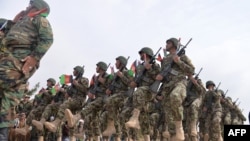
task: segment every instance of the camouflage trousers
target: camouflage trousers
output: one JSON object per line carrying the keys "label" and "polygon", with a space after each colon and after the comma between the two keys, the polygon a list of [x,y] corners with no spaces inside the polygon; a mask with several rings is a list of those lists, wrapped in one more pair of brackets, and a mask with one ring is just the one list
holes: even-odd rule
{"label": "camouflage trousers", "polygon": [[123,107],[119,117],[120,117],[120,122],[122,134],[123,139],[124,138],[132,138],[134,140],[138,140],[139,130],[133,128],[127,129],[125,126],[125,124],[129,119],[132,115],[133,107],[127,106],[127,105]]}
{"label": "camouflage trousers", "polygon": [[71,99],[69,99],[65,101],[61,104],[59,109],[57,113],[57,119],[58,117],[61,121],[65,116],[65,113],[64,115],[65,109],[69,109],[73,112],[80,111],[82,108],[82,106],[86,99],[86,97],[82,97],[78,96],[80,97],[75,97]]}
{"label": "camouflage trousers", "polygon": [[175,130],[174,120],[175,121],[182,121],[183,119],[183,108],[182,104],[186,96],[186,86],[184,81],[183,81],[176,83],[174,87],[165,87],[163,83],[163,88],[161,92],[161,93],[164,97],[163,101],[163,105],[164,109],[166,126],[167,130],[172,134],[174,134]]}
{"label": "camouflage trousers", "polygon": [[49,120],[51,116],[57,117],[55,116],[57,116],[56,113],[58,113],[59,108],[61,104],[62,103],[54,103],[47,105],[42,114],[41,118],[44,118],[45,120]]}
{"label": "camouflage trousers", "polygon": [[1,101],[0,110],[1,108],[0,116],[1,124],[0,122],[0,127],[9,127],[10,122],[13,121],[14,115],[15,114],[13,110],[15,106],[17,106],[24,94],[26,87],[26,83],[29,78],[33,75],[36,70],[34,68],[29,74],[25,75],[22,72],[23,61],[22,63],[19,59],[15,58],[10,54],[7,55],[3,57],[0,57],[0,97]]}
{"label": "camouflage trousers", "polygon": [[114,121],[114,125],[116,130],[116,132],[115,136],[120,136],[121,134],[121,128],[119,115],[120,111],[124,104],[125,95],[124,92],[120,92],[122,93],[118,93],[111,95],[113,96],[108,97],[106,104],[105,103],[108,113],[108,119],[110,119]]}
{"label": "camouflage trousers", "polygon": [[39,106],[32,110],[31,111],[29,115],[26,120],[26,124],[30,126],[32,125],[32,120],[40,120],[41,116],[42,116],[43,112],[46,107],[45,105],[40,105],[42,106]]}
{"label": "camouflage trousers", "polygon": [[151,113],[150,116],[150,135],[152,140],[157,140],[158,135],[159,131],[158,129],[158,125],[160,114],[158,113]]}
{"label": "camouflage trousers", "polygon": [[100,97],[96,97],[95,100],[90,103],[81,111],[80,112],[80,113],[83,118],[84,119],[88,114],[92,114],[92,118],[93,117],[91,120],[93,129],[94,132],[94,136],[99,136],[101,134],[100,131],[100,126],[99,115],[101,112],[103,108],[104,102],[104,97],[98,96]]}
{"label": "camouflage trousers", "polygon": [[185,133],[188,133],[189,137],[193,136],[191,134],[191,123],[193,122],[197,123],[198,122],[198,118],[201,102],[202,101],[198,98],[194,100],[188,107],[184,107],[184,118],[185,124],[182,125],[184,125],[184,129]]}
{"label": "camouflage trousers", "polygon": [[[209,137],[209,141],[218,141],[221,135],[221,122],[222,112],[219,110],[215,111],[210,113],[210,112],[207,113],[207,117],[205,123],[205,129],[206,129],[208,130]],[[205,130],[205,133],[207,133],[207,131]]]}
{"label": "camouflage trousers", "polygon": [[[93,137],[94,133],[93,134],[94,130],[93,132],[92,120],[93,118],[92,114],[88,114],[89,115],[85,116],[84,120],[84,124],[83,127],[85,131],[86,138],[89,139],[91,137]],[[101,130],[102,128],[102,127],[105,125],[101,125]]]}

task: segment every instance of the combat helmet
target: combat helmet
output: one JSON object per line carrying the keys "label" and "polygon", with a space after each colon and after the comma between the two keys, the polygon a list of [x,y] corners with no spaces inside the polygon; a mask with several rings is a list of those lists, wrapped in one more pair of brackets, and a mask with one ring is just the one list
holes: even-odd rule
{"label": "combat helmet", "polygon": [[210,80],[206,82],[206,87],[207,89],[209,85],[211,85],[215,86],[215,83],[212,81]]}
{"label": "combat helmet", "polygon": [[96,64],[96,65],[102,69],[102,70],[106,71],[108,68],[107,64],[104,62],[101,61]]}
{"label": "combat helmet", "polygon": [[52,85],[55,85],[56,84],[56,80],[52,78],[50,78],[46,81],[50,81]]}
{"label": "combat helmet", "polygon": [[179,43],[178,39],[175,38],[171,38],[167,40],[166,43],[171,42],[172,42],[172,43],[177,49],[178,45],[178,41]]}
{"label": "combat helmet", "polygon": [[127,60],[124,56],[120,56],[115,59],[118,60],[119,60],[122,65],[125,66],[127,65]]}
{"label": "combat helmet", "polygon": [[74,66],[74,70],[78,72],[79,73],[83,74],[84,72],[84,68],[80,66],[76,66],[75,68]]}
{"label": "combat helmet", "polygon": [[146,47],[142,48],[139,52],[139,54],[144,53],[152,57],[154,54],[152,49],[148,47]]}
{"label": "combat helmet", "polygon": [[43,0],[30,0],[30,5],[35,7],[39,10],[41,10],[45,8],[48,10],[46,12],[41,14],[43,16],[47,17],[48,16],[50,12],[50,8],[48,4],[48,3]]}

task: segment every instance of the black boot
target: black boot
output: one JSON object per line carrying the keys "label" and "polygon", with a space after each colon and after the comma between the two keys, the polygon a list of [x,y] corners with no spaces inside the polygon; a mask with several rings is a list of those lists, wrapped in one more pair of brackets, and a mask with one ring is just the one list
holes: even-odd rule
{"label": "black boot", "polygon": [[5,128],[0,128],[0,141],[8,141],[8,127],[3,127]]}

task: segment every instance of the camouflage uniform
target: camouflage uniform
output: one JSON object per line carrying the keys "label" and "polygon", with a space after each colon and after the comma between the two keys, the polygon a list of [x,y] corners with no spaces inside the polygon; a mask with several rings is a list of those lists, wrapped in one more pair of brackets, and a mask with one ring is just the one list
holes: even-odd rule
{"label": "camouflage uniform", "polygon": [[[29,101],[22,100],[17,106],[16,108],[16,112],[18,113],[25,112],[25,113],[27,117],[32,109],[32,103]],[[26,95],[25,98],[30,97]]]}
{"label": "camouflage uniform", "polygon": [[120,122],[122,134],[122,138],[124,138],[124,140],[129,139],[138,140],[138,136],[139,130],[137,129],[132,128],[128,129],[125,127],[125,123],[129,120],[129,118],[133,115],[131,114],[133,110],[132,101],[132,97],[126,97],[124,101],[124,105],[122,109],[120,114],[119,115]]}
{"label": "camouflage uniform", "polygon": [[[133,114],[129,121],[126,124],[127,127],[133,128],[137,128],[137,129],[141,127],[141,131],[144,137],[144,140],[149,140],[150,138],[150,118],[148,106],[149,106],[149,102],[153,100],[154,95],[153,94],[150,90],[150,86],[154,83],[156,76],[160,71],[160,66],[158,63],[154,62],[143,62],[136,67],[136,72],[135,77],[136,75],[135,81],[138,81],[139,74],[142,74],[140,79],[139,81],[141,82],[136,82],[137,84],[137,88],[135,92],[134,90],[133,97],[133,108],[134,106]],[[141,56],[141,60],[147,61],[145,57],[149,57],[147,59],[151,59],[151,61],[154,54],[152,49],[147,47],[143,47],[139,52]],[[152,63],[150,68],[146,69],[145,67],[148,63]],[[138,120],[140,114],[139,126],[138,124]]]}
{"label": "camouflage uniform", "polygon": [[[99,115],[102,109],[103,109],[105,97],[106,97],[105,91],[109,85],[110,84],[109,80],[109,76],[106,72],[106,71],[108,67],[106,63],[102,62],[98,62],[96,65],[97,67],[96,69],[99,74],[98,76],[94,78],[94,85],[91,85],[89,92],[89,95],[94,95],[95,97],[94,101],[93,101],[87,105],[84,109],[80,111],[76,118],[73,118],[73,116],[70,110],[68,108],[65,112],[66,117],[70,127],[74,126],[77,120],[81,119],[80,118],[84,119],[87,115],[91,113],[93,117],[92,122],[93,129],[94,133],[94,140],[98,140],[101,133],[100,132],[99,119]],[[103,83],[101,82],[100,81],[101,78],[103,81]]]}
{"label": "camouflage uniform", "polygon": [[[172,127],[174,123],[175,125],[176,133],[176,137],[180,137],[182,141],[184,137],[184,136],[182,124],[183,116],[183,108],[182,104],[186,96],[186,88],[187,84],[186,77],[187,74],[193,74],[194,72],[194,67],[189,58],[184,54],[180,56],[180,58],[179,62],[173,64],[170,72],[168,76],[167,74],[167,78],[163,78],[162,85],[162,89],[160,92],[163,96],[164,97],[163,102],[163,107],[165,107],[166,119],[165,121],[167,126],[169,126],[165,128],[167,129],[165,134],[169,134],[168,130],[172,136],[175,133],[171,133],[168,128]],[[162,66],[162,70],[173,62],[173,56],[172,54],[168,54],[167,56],[163,58],[161,65]],[[167,44],[171,41],[176,48],[178,45],[178,40],[174,38],[171,38],[167,40]]]}
{"label": "camouflage uniform", "polygon": [[190,141],[196,141],[198,140],[197,129],[198,119],[200,106],[201,104],[202,96],[205,94],[206,90],[203,85],[200,79],[198,79],[197,83],[193,83],[190,79],[187,86],[187,96],[183,104],[184,106],[184,117],[185,121],[184,128],[185,134],[187,134]]}
{"label": "camouflage uniform", "polygon": [[[88,88],[89,82],[88,78],[82,76],[84,72],[83,68],[79,66],[77,66],[74,68],[74,72],[73,72],[76,77],[75,78],[67,90],[67,94],[69,94],[71,98],[63,102],[60,106],[56,115],[56,117],[55,121],[51,122],[45,122],[44,124],[47,129],[53,132],[56,132],[56,129],[63,119],[65,115],[64,114],[65,109],[69,109],[75,112],[81,110],[84,103],[86,99],[87,90]],[[46,113],[43,114],[46,115]],[[73,134],[70,135],[73,136]],[[73,83],[74,82],[76,83]]]}
{"label": "camouflage uniform", "polygon": [[30,6],[35,6],[39,10],[47,7],[47,11],[41,14],[38,14],[34,16],[28,15],[24,16],[20,19],[13,25],[5,36],[2,40],[1,44],[0,71],[0,77],[1,101],[0,124],[0,128],[4,128],[9,126],[9,121],[13,120],[6,117],[10,112],[10,108],[17,106],[24,93],[26,83],[31,76],[35,73],[39,65],[39,64],[33,68],[29,68],[31,72],[24,74],[22,71],[22,67],[24,66],[24,62],[20,61],[28,56],[35,58],[38,63],[53,43],[53,35],[51,27],[46,17],[49,11],[49,7],[47,3],[43,1],[38,1]]}
{"label": "camouflage uniform", "polygon": [[51,91],[52,87],[48,87],[45,92],[42,93],[37,96],[37,100],[38,98],[40,102],[39,102],[38,106],[31,111],[29,116],[27,118],[27,125],[31,125],[32,120],[35,119],[37,118],[35,117],[39,117],[40,118],[46,106],[50,104],[53,98],[52,92]]}
{"label": "camouflage uniform", "polygon": [[[205,119],[205,125],[204,140],[206,141],[206,139],[208,141],[207,137],[208,139],[209,137],[209,141],[217,141],[222,139],[221,132],[221,125],[222,111],[222,107],[220,102],[221,96],[221,92],[216,90],[211,89],[206,92],[204,100],[204,108],[203,106],[204,111],[203,111],[206,118]],[[209,86],[210,85],[216,85],[211,81],[207,81],[206,86],[207,89]],[[211,82],[213,83],[210,83]]]}
{"label": "camouflage uniform", "polygon": [[121,129],[119,117],[120,110],[123,106],[124,100],[127,96],[126,91],[127,93],[129,85],[128,87],[129,82],[133,79],[133,77],[126,68],[127,61],[125,57],[121,56],[117,57],[116,60],[120,62],[120,70],[122,74],[122,77],[117,76],[117,74],[115,74],[111,84],[109,88],[108,88],[112,93],[110,97],[108,97],[105,104],[107,108],[109,117],[108,122],[108,128],[102,133],[105,135],[111,136],[109,135],[111,129],[112,131],[112,122],[114,122],[115,129],[116,131],[115,136],[116,138],[120,138],[121,133]]}

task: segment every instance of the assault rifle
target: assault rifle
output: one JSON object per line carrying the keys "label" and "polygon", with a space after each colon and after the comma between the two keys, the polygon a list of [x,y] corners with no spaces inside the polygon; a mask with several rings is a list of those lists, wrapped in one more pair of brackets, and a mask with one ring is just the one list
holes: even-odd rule
{"label": "assault rifle", "polygon": [[[98,76],[98,77],[96,77],[94,85],[94,87],[91,91],[90,89],[90,92],[95,95],[97,92],[103,92],[103,90],[98,86],[100,86],[100,82],[98,80],[99,77],[104,77],[104,76],[106,73],[105,71],[103,74]],[[110,62],[108,66],[107,68],[109,68],[110,64]]]}
{"label": "assault rifle", "polygon": [[[203,68],[202,67],[196,75],[195,75],[194,79],[197,80],[199,76],[199,75],[201,72]],[[193,88],[193,83],[190,79],[191,83],[190,82],[187,88],[189,89],[187,90],[191,90],[192,86]]]}
{"label": "assault rifle", "polygon": [[0,31],[3,31],[4,28],[6,28],[8,21],[7,19],[4,23],[4,25],[3,23],[0,29]]}
{"label": "assault rifle", "polygon": [[237,98],[233,103],[233,105],[237,105],[236,104],[239,98]]}
{"label": "assault rifle", "polygon": [[225,98],[227,93],[228,93],[228,88],[224,94],[222,94],[222,97]]}
{"label": "assault rifle", "polygon": [[[174,66],[174,61],[172,60],[170,64],[169,62],[169,66],[168,64],[160,74],[161,75],[162,75],[168,82],[167,77],[172,69],[173,64]],[[150,86],[150,89],[153,93],[157,93],[159,85],[160,85],[161,81],[157,80]],[[184,54],[185,54],[185,49],[190,42],[191,42],[192,38],[187,42],[187,44],[180,49],[177,53],[178,56],[180,56]]]}
{"label": "assault rifle", "polygon": [[[113,93],[114,90],[116,86],[115,86],[120,77],[117,76],[119,75],[115,75],[114,79],[110,85],[109,88],[109,90]],[[127,67],[123,65],[119,71],[121,72]],[[126,60],[128,61],[130,57],[128,55],[128,58]]]}
{"label": "assault rifle", "polygon": [[[135,75],[135,80],[134,80],[137,85],[139,85],[139,84],[141,81],[143,77],[147,70],[146,71],[145,66],[142,71],[138,72],[140,73]],[[155,62],[155,58],[156,56],[162,48],[161,46],[156,53],[152,56],[149,62],[151,64],[153,64]],[[129,97],[132,96],[133,92],[134,92],[134,88],[130,88],[127,92],[127,94]]]}

